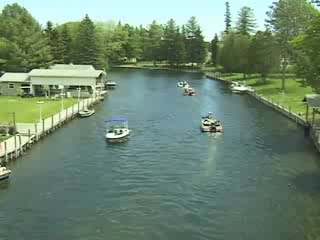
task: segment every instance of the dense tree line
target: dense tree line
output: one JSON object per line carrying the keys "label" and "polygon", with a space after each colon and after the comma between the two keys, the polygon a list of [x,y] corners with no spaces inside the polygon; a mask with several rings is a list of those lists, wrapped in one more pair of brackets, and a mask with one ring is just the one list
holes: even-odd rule
{"label": "dense tree line", "polygon": [[263,80],[266,80],[269,73],[273,71],[285,73],[290,65],[293,72],[306,79],[307,82],[316,89],[320,89],[320,40],[319,36],[320,32],[320,14],[316,6],[319,5],[319,1],[295,0],[276,0],[270,7],[267,13],[266,28],[264,31],[256,31],[256,25],[253,10],[249,7],[245,6],[239,10],[238,18],[234,25],[231,25],[230,4],[226,2],[226,10],[225,19],[226,27],[224,32],[220,36],[219,40],[217,35],[211,42],[211,60],[213,64],[222,66],[225,72],[243,72],[245,78],[247,74],[254,73],[260,73]]}
{"label": "dense tree line", "polygon": [[109,64],[120,63],[127,59],[136,59],[139,61],[153,61],[155,65],[160,61],[168,62],[172,66],[178,66],[185,63],[196,64],[201,64],[206,60],[207,50],[201,28],[198,24],[194,16],[183,26],[178,26],[173,19],[169,20],[166,24],[159,24],[155,21],[151,23],[148,27],[135,27],[128,24],[102,23],[94,23],[87,14],[81,22],[71,22],[60,25],[55,25],[49,21],[43,29],[27,10],[17,4],[5,5],[0,17],[0,71],[17,71],[26,72],[33,68],[45,68],[54,63],[92,64],[97,68],[106,68]]}

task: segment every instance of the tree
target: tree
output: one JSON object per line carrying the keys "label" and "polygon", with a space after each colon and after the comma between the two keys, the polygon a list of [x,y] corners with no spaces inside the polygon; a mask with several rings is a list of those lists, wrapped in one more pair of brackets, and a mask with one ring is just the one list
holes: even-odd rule
{"label": "tree", "polygon": [[53,61],[56,63],[63,63],[64,57],[65,52],[63,43],[60,35],[58,30],[53,28],[53,25],[51,21],[48,21],[47,24],[46,28],[44,31],[47,38],[48,44],[49,45],[51,50],[51,54],[53,57]]}
{"label": "tree", "polygon": [[121,23],[118,23],[118,24],[113,32],[108,33],[106,37],[106,50],[108,59],[110,63],[116,63],[126,56],[126,53],[125,46],[128,40],[128,36],[129,34],[128,32]]}
{"label": "tree", "polygon": [[186,50],[184,42],[184,37],[182,33],[180,31],[179,26],[176,31],[175,40],[175,62],[177,66],[185,62],[186,56]]}
{"label": "tree", "polygon": [[219,63],[223,66],[225,71],[228,72],[234,72],[236,63],[235,62],[235,46],[236,36],[237,34],[233,31],[231,31],[227,34],[223,35],[223,37],[221,43],[221,49],[219,55]]}
{"label": "tree", "polygon": [[124,46],[126,53],[126,57],[130,59],[131,58],[135,58],[140,59],[143,51],[140,44],[141,42],[140,34],[138,29],[130,26],[130,25],[127,24],[123,27],[127,30],[128,34],[128,39]]}
{"label": "tree", "polygon": [[94,24],[88,16],[87,14],[84,19],[82,21],[80,25],[78,37],[78,41],[79,47],[78,52],[78,56],[75,63],[92,65],[96,68],[99,69],[103,68],[104,62],[103,64],[102,55],[101,57],[102,50],[100,46],[98,44],[96,32]]}
{"label": "tree", "polygon": [[185,57],[186,53],[185,52],[185,48],[182,34],[181,34],[179,29],[176,25],[175,21],[172,19],[170,19],[167,24],[165,28],[164,34],[163,45],[163,50],[166,54],[166,58],[171,66],[175,65],[174,64],[178,65],[184,62]]}
{"label": "tree", "polygon": [[231,28],[231,17],[230,6],[229,2],[226,2],[225,4],[226,8],[225,17],[225,33],[227,33],[228,34]]}
{"label": "tree", "polygon": [[163,38],[164,31],[162,26],[156,23],[156,21],[153,21],[148,30],[148,40],[146,44],[146,54],[147,58],[153,61],[155,66],[156,66],[156,62],[163,59],[163,57],[161,53],[161,42]]}
{"label": "tree", "polygon": [[31,15],[26,9],[16,4],[6,5],[3,9],[0,15],[0,38],[5,39],[13,48],[10,54],[6,56],[10,57],[6,61],[6,69],[14,69],[17,71],[28,71],[32,68],[45,67],[52,63],[52,57],[50,53],[50,49],[46,42],[45,35],[42,33],[40,25]]}
{"label": "tree", "polygon": [[309,29],[304,33],[295,38],[292,42],[293,45],[299,53],[296,57],[297,65],[297,72],[300,76],[305,78],[307,83],[313,87],[319,94],[320,90],[320,47],[320,38],[319,34],[314,34],[320,32],[320,12],[317,18],[312,22]]}
{"label": "tree", "polygon": [[61,40],[63,48],[63,63],[68,64],[72,62],[72,40],[70,35],[69,30],[67,25],[63,25],[60,35],[61,36]]}
{"label": "tree", "polygon": [[21,55],[21,54],[17,45],[16,44],[11,42],[4,38],[0,38],[0,72],[5,71],[17,72],[22,71],[20,64],[22,62]]}
{"label": "tree", "polygon": [[276,40],[270,31],[258,31],[253,38],[249,50],[249,64],[251,65],[255,72],[260,73],[263,80],[265,83],[268,74],[271,70],[279,64],[279,53]]}
{"label": "tree", "polygon": [[196,63],[200,64],[204,62],[206,55],[206,49],[203,36],[200,27],[197,22],[195,17],[191,17],[188,22],[185,26],[186,37],[186,41],[187,61],[193,63],[191,64]]}
{"label": "tree", "polygon": [[220,64],[224,67],[225,71],[230,72],[242,72],[245,79],[247,72],[248,74],[250,69],[249,60],[249,50],[251,42],[251,38],[249,36],[245,35],[238,34],[234,31],[230,31],[229,34],[223,36],[221,43],[221,48],[219,56],[219,60]]}
{"label": "tree", "polygon": [[249,50],[251,42],[251,37],[247,35],[236,34],[236,36],[234,44],[234,48],[235,66],[236,72],[242,72],[243,74],[243,79],[246,79],[246,75],[249,73],[251,69],[249,59]]}
{"label": "tree", "polygon": [[211,42],[211,61],[214,66],[217,66],[218,55],[219,45],[218,46],[219,42],[218,36],[216,33],[215,36],[213,40]]}
{"label": "tree", "polygon": [[27,45],[29,47],[25,52],[24,54],[26,61],[24,65],[27,70],[28,71],[35,68],[47,68],[51,65],[52,65],[54,61],[53,62],[52,57],[50,49],[48,46],[47,40],[42,32],[37,32],[39,33],[34,34],[25,40]]}
{"label": "tree", "polygon": [[256,26],[256,20],[254,16],[253,9],[245,6],[240,9],[238,17],[238,20],[236,24],[236,29],[239,34],[248,35],[252,34],[255,30]]}
{"label": "tree", "polygon": [[286,69],[294,54],[292,46],[290,45],[290,41],[295,37],[304,32],[310,24],[312,20],[316,16],[318,11],[306,0],[279,0],[278,2],[274,2],[270,9],[267,13],[268,19],[266,20],[267,26],[275,35],[278,45],[281,50],[281,70],[283,75],[282,80],[282,91],[285,87],[285,75]]}

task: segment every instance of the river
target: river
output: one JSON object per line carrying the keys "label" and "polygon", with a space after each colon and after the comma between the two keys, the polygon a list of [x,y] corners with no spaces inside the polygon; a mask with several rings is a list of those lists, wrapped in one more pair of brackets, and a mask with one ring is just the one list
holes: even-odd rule
{"label": "river", "polygon": [[[232,94],[224,84],[204,78],[201,74],[139,70],[118,70],[110,73],[109,78],[118,82],[118,88],[110,93],[104,102],[96,106],[96,114],[87,119],[76,119],[37,144],[26,155],[8,165],[13,172],[9,181],[0,184],[0,238],[13,240],[76,239],[94,240],[99,239],[117,240],[170,239],[192,240],[201,239],[291,240],[314,239],[320,235],[320,180],[319,157],[309,140],[303,136],[303,130],[287,119],[248,96]],[[127,117],[133,133],[129,141],[121,144],[107,144],[104,139],[105,121],[112,117]],[[209,111],[222,121],[225,131],[222,135],[202,134],[199,128],[200,117]],[[179,80],[186,80],[195,88],[197,96],[185,97],[177,86]]]}

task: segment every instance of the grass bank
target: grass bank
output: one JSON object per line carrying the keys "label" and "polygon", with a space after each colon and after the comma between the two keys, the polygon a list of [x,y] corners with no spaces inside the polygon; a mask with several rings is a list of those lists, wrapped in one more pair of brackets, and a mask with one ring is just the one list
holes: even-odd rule
{"label": "grass bank", "polygon": [[[27,123],[34,123],[39,121],[40,115],[40,104],[37,104],[38,101],[42,101],[45,103],[41,104],[42,110],[42,118],[47,118],[57,113],[61,110],[62,105],[61,100],[51,100],[44,98],[37,98],[39,97],[31,98],[10,97],[0,96],[0,123],[6,124],[8,123],[12,123],[12,113],[15,112],[16,114],[16,122]],[[64,99],[64,108],[69,107],[76,103],[78,99]]]}
{"label": "grass bank", "polygon": [[256,75],[251,75],[245,80],[243,80],[243,73],[236,73],[234,74],[223,74],[223,79],[234,81],[244,81],[246,85],[253,87],[257,93],[261,94],[266,97],[273,100],[275,102],[288,108],[290,107],[293,112],[297,113],[301,113],[303,117],[305,117],[306,107],[306,103],[302,102],[302,101],[306,94],[313,93],[313,89],[309,86],[305,85],[302,79],[297,78],[293,75],[287,75],[285,82],[285,94],[282,94],[281,89],[281,74],[274,74],[269,76],[266,83],[263,82],[260,76]]}
{"label": "grass bank", "polygon": [[12,136],[0,136],[0,142],[5,141],[7,139],[11,137]]}

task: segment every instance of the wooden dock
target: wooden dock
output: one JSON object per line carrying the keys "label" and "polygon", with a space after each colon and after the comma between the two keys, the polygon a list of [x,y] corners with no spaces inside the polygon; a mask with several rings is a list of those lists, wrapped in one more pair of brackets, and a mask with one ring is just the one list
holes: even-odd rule
{"label": "wooden dock", "polygon": [[65,109],[58,113],[52,116],[37,123],[16,123],[16,128],[17,134],[6,140],[0,143],[0,163],[3,161],[7,162],[10,160],[18,157],[24,152],[31,147],[31,145],[38,141],[41,138],[45,136],[54,131],[67,122],[77,116],[78,112],[82,110],[86,107],[88,107],[100,101],[100,98],[90,98],[81,100],[76,104],[70,107]]}

